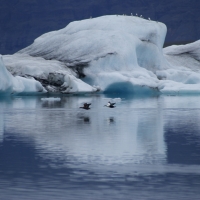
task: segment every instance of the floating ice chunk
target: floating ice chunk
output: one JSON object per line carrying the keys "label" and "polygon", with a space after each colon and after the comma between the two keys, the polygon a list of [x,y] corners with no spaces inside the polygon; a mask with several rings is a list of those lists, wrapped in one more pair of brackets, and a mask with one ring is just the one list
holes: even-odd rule
{"label": "floating ice chunk", "polygon": [[122,99],[120,98],[115,98],[110,101],[112,101],[117,103],[121,102]]}
{"label": "floating ice chunk", "polygon": [[61,98],[57,97],[50,97],[46,98],[41,98],[42,101],[61,101]]}

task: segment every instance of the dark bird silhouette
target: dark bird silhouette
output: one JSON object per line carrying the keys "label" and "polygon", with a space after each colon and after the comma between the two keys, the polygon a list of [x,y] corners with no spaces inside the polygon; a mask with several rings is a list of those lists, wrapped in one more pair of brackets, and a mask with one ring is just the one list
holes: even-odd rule
{"label": "dark bird silhouette", "polygon": [[106,104],[108,105],[103,105],[110,108],[112,108],[117,107],[113,105],[115,105],[115,103],[111,103],[110,101]]}
{"label": "dark bird silhouette", "polygon": [[86,110],[88,110],[90,109],[89,105],[90,107],[91,103],[83,103],[85,104],[81,107],[78,107]]}

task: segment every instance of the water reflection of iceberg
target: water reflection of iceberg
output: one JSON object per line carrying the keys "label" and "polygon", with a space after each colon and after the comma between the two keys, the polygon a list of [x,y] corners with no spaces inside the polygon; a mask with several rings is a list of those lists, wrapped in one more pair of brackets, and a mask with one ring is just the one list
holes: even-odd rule
{"label": "water reflection of iceberg", "polygon": [[[93,104],[93,109],[88,111],[77,109],[82,101],[79,97],[73,99],[72,107],[76,105],[77,108],[69,109],[34,109],[15,112],[8,116],[6,122],[5,121],[6,132],[18,134],[24,140],[32,141],[34,143],[39,155],[45,159],[49,158],[53,160],[62,160],[62,162],[75,162],[91,164],[112,164],[141,163],[148,164],[165,162],[166,156],[166,150],[163,133],[162,110],[159,106],[155,107],[155,103],[153,100],[153,109],[142,109],[134,108],[134,99],[129,103],[119,104],[117,109],[110,109],[102,107],[105,103],[105,99],[97,97],[86,98]],[[112,119],[109,124],[108,119]]]}
{"label": "water reflection of iceberg", "polygon": [[4,129],[4,125],[3,116],[0,110],[0,143],[3,142]]}

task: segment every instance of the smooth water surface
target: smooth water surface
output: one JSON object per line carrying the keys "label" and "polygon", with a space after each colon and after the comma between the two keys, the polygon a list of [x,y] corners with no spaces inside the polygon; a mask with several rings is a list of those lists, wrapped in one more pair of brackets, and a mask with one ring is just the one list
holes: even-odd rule
{"label": "smooth water surface", "polygon": [[[6,99],[0,98],[0,200],[18,199],[23,200],[32,199],[36,200],[83,199],[90,200],[107,199],[116,199],[130,200],[134,199],[155,200],[195,200],[200,199],[200,96],[185,97],[166,96],[146,98],[126,97],[116,100],[116,108],[111,109],[103,106],[112,98],[101,95],[99,96],[84,96],[61,97],[55,101],[38,97],[14,97]],[[85,102],[92,102],[91,110],[85,110],[78,108]]]}

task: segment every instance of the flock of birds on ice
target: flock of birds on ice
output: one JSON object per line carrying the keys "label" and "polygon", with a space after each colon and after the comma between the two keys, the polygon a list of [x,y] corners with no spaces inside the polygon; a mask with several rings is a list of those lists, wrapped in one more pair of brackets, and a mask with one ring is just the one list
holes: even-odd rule
{"label": "flock of birds on ice", "polygon": [[[145,18],[141,15],[139,16],[136,12],[136,17]],[[151,21],[151,20],[148,16],[148,20]],[[126,14],[124,14],[121,16],[126,16]],[[92,16],[89,18],[92,19]],[[132,12],[131,15],[132,16],[133,16]],[[120,15],[116,15],[116,16],[120,16]],[[157,20],[157,22],[158,22],[158,21]]]}

